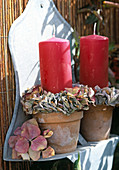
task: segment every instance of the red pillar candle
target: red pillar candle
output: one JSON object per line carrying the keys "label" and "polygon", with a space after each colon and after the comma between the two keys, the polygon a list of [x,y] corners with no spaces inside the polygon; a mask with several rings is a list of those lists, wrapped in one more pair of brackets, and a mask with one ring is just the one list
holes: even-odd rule
{"label": "red pillar candle", "polygon": [[70,44],[69,40],[66,40],[54,37],[50,39],[49,40],[40,42],[39,45],[40,66],[41,82],[41,86],[46,90],[55,93],[60,92],[62,89],[63,91],[65,87],[72,87],[72,78],[71,63]]}
{"label": "red pillar candle", "polygon": [[107,37],[96,35],[91,35],[83,37],[80,40],[80,83],[86,85],[90,86],[91,87],[95,87],[93,86],[98,85],[102,88],[108,86],[108,45],[109,41]]}

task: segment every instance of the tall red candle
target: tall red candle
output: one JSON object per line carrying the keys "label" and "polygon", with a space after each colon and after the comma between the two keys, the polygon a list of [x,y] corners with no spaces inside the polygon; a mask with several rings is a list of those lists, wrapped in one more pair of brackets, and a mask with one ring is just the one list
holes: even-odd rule
{"label": "tall red candle", "polygon": [[82,37],[80,40],[80,83],[85,85],[89,85],[91,87],[95,87],[93,86],[98,85],[102,88],[107,86],[108,84],[108,45],[109,41],[107,37],[96,35],[90,35],[88,36]]}
{"label": "tall red candle", "polygon": [[39,43],[39,47],[40,65],[41,82],[41,86],[46,90],[54,93],[61,92],[59,91],[64,90],[65,87],[72,87],[72,78],[71,63],[70,44],[69,40],[66,40],[54,37],[46,41],[44,41]]}

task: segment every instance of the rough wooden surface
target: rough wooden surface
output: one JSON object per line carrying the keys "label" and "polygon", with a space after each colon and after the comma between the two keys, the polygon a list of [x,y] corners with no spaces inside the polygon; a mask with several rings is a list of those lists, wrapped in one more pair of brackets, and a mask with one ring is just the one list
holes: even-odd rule
{"label": "rough wooden surface", "polygon": [[[21,163],[15,163],[7,162],[3,161],[2,157],[3,151],[3,147],[6,133],[8,129],[11,120],[14,107],[15,97],[15,87],[14,72],[12,63],[8,47],[8,34],[10,27],[13,22],[23,11],[26,6],[28,0],[0,0],[0,128],[0,170],[5,169],[3,170],[11,169],[9,170],[19,169],[17,170],[24,169],[30,169],[30,163],[26,162]],[[89,13],[85,14],[78,14],[78,9],[81,8],[89,3],[91,1],[87,0],[83,1],[84,0],[54,0],[55,4],[59,11],[72,27],[76,29],[79,35],[80,36],[85,35],[92,34],[92,25],[86,25],[85,23],[85,19]],[[104,17],[105,25],[101,25],[100,30],[101,34],[109,37],[110,41],[119,44],[119,18],[118,20],[119,13],[119,9],[115,8],[108,8],[110,9],[103,10],[104,14]],[[98,6],[100,6],[99,2],[95,0],[95,3],[98,3]],[[115,0],[114,2],[115,2],[119,3],[119,1]]]}

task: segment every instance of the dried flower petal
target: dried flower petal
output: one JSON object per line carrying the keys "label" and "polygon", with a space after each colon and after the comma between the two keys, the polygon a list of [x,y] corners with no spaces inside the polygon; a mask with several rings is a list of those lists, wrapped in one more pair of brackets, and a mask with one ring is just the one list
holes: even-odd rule
{"label": "dried flower petal", "polygon": [[51,147],[49,146],[46,150],[42,151],[42,156],[43,158],[47,158],[51,157],[55,155],[55,150]]}
{"label": "dried flower petal", "polygon": [[26,153],[28,151],[29,147],[29,143],[27,139],[23,137],[20,137],[17,141],[15,145],[15,150],[20,153]]}
{"label": "dried flower petal", "polygon": [[29,150],[29,154],[30,158],[34,161],[36,161],[40,159],[40,156],[41,152],[39,151],[33,151],[30,146]]}
{"label": "dried flower petal", "polygon": [[30,136],[29,138],[29,134],[27,126],[23,128],[21,132],[21,136],[24,137],[29,140]]}
{"label": "dried flower petal", "polygon": [[14,148],[17,141],[20,137],[21,136],[10,136],[9,141],[8,140],[9,146],[10,148]]}
{"label": "dried flower petal", "polygon": [[47,140],[41,135],[39,136],[35,139],[31,141],[31,149],[35,151],[39,151],[45,149],[47,146]]}
{"label": "dried flower petal", "polygon": [[[72,86],[74,87],[72,88],[66,88],[65,90],[58,93],[54,94],[50,92],[46,92],[42,90],[42,94],[40,91],[40,93],[36,90],[34,94],[33,89],[36,87],[34,87],[25,93],[26,96],[29,91],[30,91],[31,94],[29,99],[27,99],[23,96],[22,95],[22,100],[23,110],[28,114],[36,114],[40,112],[48,112],[46,113],[55,112],[61,112],[68,115],[75,111],[85,110],[89,109],[89,104],[96,105],[102,104],[114,106],[119,105],[119,90],[115,89],[114,87],[112,88],[106,87],[102,89],[98,86],[97,87],[96,85],[94,90],[86,85],[77,84]],[[25,103],[27,103],[27,102],[31,104],[29,107],[25,107]],[[78,103],[76,102],[77,100],[78,102]]]}
{"label": "dried flower petal", "polygon": [[35,118],[31,118],[33,119],[29,119],[27,122],[34,125],[38,126],[38,124]]}
{"label": "dried flower petal", "polygon": [[14,147],[12,150],[12,159],[20,159],[21,157],[15,149]]}
{"label": "dried flower petal", "polygon": [[21,127],[17,127],[15,131],[14,130],[14,135],[21,135]]}
{"label": "dried flower petal", "polygon": [[46,138],[48,138],[52,136],[53,135],[53,131],[52,131],[48,129],[43,131],[43,136]]}
{"label": "dried flower petal", "polygon": [[21,136],[25,137],[29,140],[31,140],[40,135],[41,133],[41,132],[38,126],[31,124],[27,122],[26,123],[21,133]]}
{"label": "dried flower petal", "polygon": [[22,153],[20,154],[23,160],[29,160],[30,162],[30,158],[28,153]]}

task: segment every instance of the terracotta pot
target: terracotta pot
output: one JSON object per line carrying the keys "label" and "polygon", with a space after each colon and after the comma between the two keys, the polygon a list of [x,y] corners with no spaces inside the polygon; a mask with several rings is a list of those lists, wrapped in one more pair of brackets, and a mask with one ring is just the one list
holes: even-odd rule
{"label": "terracotta pot", "polygon": [[88,141],[98,141],[108,139],[109,137],[111,126],[112,119],[113,107],[109,106],[99,105],[95,107],[94,106],[90,106],[90,109],[86,111],[84,111],[84,116],[81,122],[81,133],[84,138]]}
{"label": "terracotta pot", "polygon": [[56,153],[64,153],[71,152],[75,150],[77,146],[78,138],[80,127],[80,121],[83,116],[83,112],[81,111],[79,112],[75,112],[73,113],[69,116],[65,115],[62,113],[54,113],[56,112],[48,113],[40,113],[36,115],[35,114],[35,119],[36,117],[38,121],[41,129],[43,130],[46,129],[50,129],[54,132],[53,136],[48,139],[48,141],[49,145],[53,147],[55,149]]}

